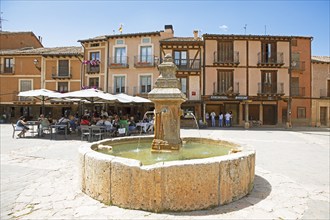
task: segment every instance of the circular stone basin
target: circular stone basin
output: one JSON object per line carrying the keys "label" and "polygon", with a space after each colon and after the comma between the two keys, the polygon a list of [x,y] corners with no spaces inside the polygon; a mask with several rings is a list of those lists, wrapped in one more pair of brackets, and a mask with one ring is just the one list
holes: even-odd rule
{"label": "circular stone basin", "polygon": [[[135,143],[132,148],[132,151],[136,150],[139,153],[138,143],[152,142],[153,137],[125,137],[86,144],[79,149],[81,174],[81,185],[82,191],[91,197],[108,205],[114,205],[125,208],[146,210],[155,212],[172,211],[188,211],[206,209],[230,203],[243,197],[249,193],[253,187],[255,172],[255,151],[245,146],[243,147],[229,142],[218,140],[199,138],[182,138],[183,142],[194,142],[215,146],[224,145],[226,155],[220,156],[208,155],[198,156],[198,160],[193,157],[190,159],[167,161],[144,163],[139,160],[121,157],[98,152],[98,150],[105,151],[106,146],[123,147]],[[165,153],[151,153],[154,157]]]}

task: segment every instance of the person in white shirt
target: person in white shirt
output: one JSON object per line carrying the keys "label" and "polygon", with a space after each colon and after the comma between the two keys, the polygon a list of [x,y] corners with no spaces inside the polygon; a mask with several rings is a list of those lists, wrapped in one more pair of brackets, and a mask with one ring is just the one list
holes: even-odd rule
{"label": "person in white shirt", "polygon": [[222,127],[223,125],[223,114],[224,113],[220,112],[219,117],[219,127]]}
{"label": "person in white shirt", "polygon": [[225,123],[226,127],[229,127],[230,126],[230,122],[231,116],[228,111],[225,115]]}
{"label": "person in white shirt", "polygon": [[211,115],[212,127],[215,127],[215,121],[216,113],[214,111],[209,115]]}

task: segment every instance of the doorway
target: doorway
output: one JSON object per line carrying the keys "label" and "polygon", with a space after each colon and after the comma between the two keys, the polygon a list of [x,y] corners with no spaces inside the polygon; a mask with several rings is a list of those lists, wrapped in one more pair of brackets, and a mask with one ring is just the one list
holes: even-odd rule
{"label": "doorway", "polygon": [[321,126],[327,126],[327,107],[320,107],[320,122]]}
{"label": "doorway", "polygon": [[276,125],[277,119],[276,105],[263,105],[263,124],[266,125]]}

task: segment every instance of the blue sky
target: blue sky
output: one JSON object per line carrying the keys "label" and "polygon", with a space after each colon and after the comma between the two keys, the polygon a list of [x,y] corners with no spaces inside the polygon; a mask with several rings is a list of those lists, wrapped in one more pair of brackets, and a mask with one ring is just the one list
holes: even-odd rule
{"label": "blue sky", "polygon": [[77,41],[97,36],[118,33],[119,26],[123,23],[123,33],[147,32],[163,30],[165,24],[173,24],[175,36],[192,36],[193,29],[200,30],[200,34],[245,34],[244,26],[246,25],[246,34],[265,35],[279,35],[312,36],[312,55],[318,55],[329,56],[330,45],[329,20],[330,0],[318,1],[189,1],[96,1],[55,1],[36,1],[0,0],[0,9],[2,13],[2,31],[33,31],[36,36],[42,36],[44,47],[67,46],[80,46]]}

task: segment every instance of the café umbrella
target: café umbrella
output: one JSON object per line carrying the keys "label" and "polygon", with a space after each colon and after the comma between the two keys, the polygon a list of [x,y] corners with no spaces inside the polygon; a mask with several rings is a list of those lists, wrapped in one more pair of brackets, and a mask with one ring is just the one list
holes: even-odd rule
{"label": "caf\u00e9 umbrella", "polygon": [[35,98],[41,100],[42,106],[42,114],[45,114],[45,101],[50,99],[55,96],[60,95],[60,93],[53,91],[45,89],[35,89],[37,90],[33,90],[23,91],[18,94],[18,96],[23,97],[28,97]]}

